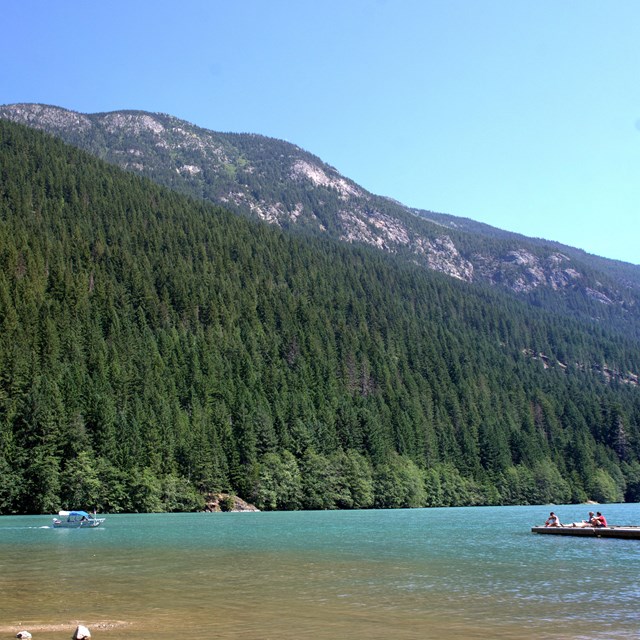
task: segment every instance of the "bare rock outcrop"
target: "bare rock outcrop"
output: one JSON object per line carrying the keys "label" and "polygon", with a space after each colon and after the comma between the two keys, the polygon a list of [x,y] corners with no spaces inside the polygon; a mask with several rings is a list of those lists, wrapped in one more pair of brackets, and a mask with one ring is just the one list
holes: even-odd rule
{"label": "bare rock outcrop", "polygon": [[205,511],[210,512],[219,512],[223,511],[232,512],[259,512],[260,510],[253,505],[236,496],[225,493],[214,493],[207,495]]}

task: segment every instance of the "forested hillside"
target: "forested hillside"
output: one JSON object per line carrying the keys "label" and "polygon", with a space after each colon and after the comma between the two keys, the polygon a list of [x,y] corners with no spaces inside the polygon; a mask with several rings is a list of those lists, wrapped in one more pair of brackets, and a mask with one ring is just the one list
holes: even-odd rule
{"label": "forested hillside", "polygon": [[347,508],[630,500],[640,500],[640,352],[638,338],[521,302],[492,288],[469,284],[392,258],[384,253],[317,238],[297,237],[175,193],[98,160],[41,132],[0,120],[0,513],[38,513],[70,507],[94,507],[103,512],[201,509],[206,493],[228,489],[266,509]]}
{"label": "forested hillside", "polygon": [[368,192],[319,158],[289,142],[254,134],[222,133],[205,129],[170,115],[132,110],[84,114],[49,105],[18,104],[0,106],[0,117],[44,130],[109,162],[199,200],[211,202],[244,216],[268,222],[292,233],[328,238],[356,245],[365,245],[463,281],[495,287],[531,304],[584,321],[594,322],[605,331],[615,330],[640,340],[640,266],[589,256],[585,252],[550,241],[529,238],[458,217],[412,209],[396,201]]}

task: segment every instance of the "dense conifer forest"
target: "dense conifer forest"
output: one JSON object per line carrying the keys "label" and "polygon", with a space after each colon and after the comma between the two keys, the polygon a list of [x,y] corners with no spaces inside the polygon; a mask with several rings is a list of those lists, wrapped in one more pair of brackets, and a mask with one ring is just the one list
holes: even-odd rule
{"label": "dense conifer forest", "polygon": [[0,105],[0,118],[39,128],[106,161],[198,200],[210,202],[251,219],[266,221],[289,232],[366,245],[467,282],[492,286],[531,304],[590,323],[640,340],[640,266],[604,259],[559,243],[522,236],[460,217],[409,208],[399,202],[370,193],[314,155],[289,142],[254,134],[223,133],[205,129],[167,114],[125,110],[85,115],[55,106],[31,104]]}
{"label": "dense conifer forest", "polygon": [[65,508],[97,508],[100,512],[201,510],[207,494],[228,490],[266,509],[314,509],[461,505],[640,500],[640,389],[630,372],[640,372],[638,337],[528,304],[493,289],[470,285],[366,248],[356,248],[319,238],[295,236],[168,190],[102,162],[41,132],[0,120],[0,513],[43,513]]}

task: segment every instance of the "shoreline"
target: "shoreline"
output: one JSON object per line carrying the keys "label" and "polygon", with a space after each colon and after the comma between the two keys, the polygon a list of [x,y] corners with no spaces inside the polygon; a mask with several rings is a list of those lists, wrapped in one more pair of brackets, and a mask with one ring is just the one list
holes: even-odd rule
{"label": "shoreline", "polygon": [[33,634],[40,633],[68,632],[71,635],[79,624],[86,627],[93,633],[95,631],[105,631],[107,632],[122,629],[126,627],[132,628],[134,623],[120,620],[100,620],[96,621],[76,620],[70,620],[69,622],[61,623],[23,622],[0,625],[0,634],[12,633],[14,638],[19,631],[28,631]]}

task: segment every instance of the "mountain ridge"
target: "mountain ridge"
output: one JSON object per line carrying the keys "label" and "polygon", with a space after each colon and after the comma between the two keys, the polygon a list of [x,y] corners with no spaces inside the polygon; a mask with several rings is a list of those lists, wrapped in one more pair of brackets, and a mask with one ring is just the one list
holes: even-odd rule
{"label": "mountain ridge", "polygon": [[313,154],[291,143],[252,133],[222,133],[208,130],[167,114],[133,110],[81,114],[57,106],[24,104],[0,106],[0,117],[40,128],[127,170],[138,173],[195,198],[210,201],[241,214],[268,222],[295,233],[325,235],[352,244],[365,244],[467,282],[500,287],[535,304],[562,306],[569,315],[589,316],[600,322],[617,322],[623,331],[640,332],[640,266],[607,259],[552,241],[526,237],[465,218],[408,207],[393,199],[370,193]]}

